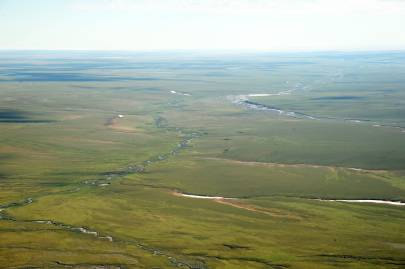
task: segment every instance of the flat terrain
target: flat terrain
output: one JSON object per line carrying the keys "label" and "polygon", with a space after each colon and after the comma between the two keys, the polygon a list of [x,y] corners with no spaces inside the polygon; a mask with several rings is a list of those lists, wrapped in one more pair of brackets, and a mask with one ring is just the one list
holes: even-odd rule
{"label": "flat terrain", "polygon": [[[405,202],[405,52],[269,54],[241,54],[90,52],[3,52],[0,58],[0,268],[337,268],[405,268],[405,205],[398,202]],[[399,204],[350,202],[344,200],[394,201]]]}

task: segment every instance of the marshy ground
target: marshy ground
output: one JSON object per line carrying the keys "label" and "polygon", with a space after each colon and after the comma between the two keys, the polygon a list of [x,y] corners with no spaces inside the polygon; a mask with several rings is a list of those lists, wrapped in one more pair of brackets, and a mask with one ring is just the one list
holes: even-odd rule
{"label": "marshy ground", "polygon": [[[131,53],[120,59],[101,58],[96,52],[52,55],[36,52],[22,56],[16,52],[12,56],[0,54],[0,236],[0,268],[310,268],[403,268],[405,264],[405,206],[395,204],[355,203],[323,200],[360,200],[405,201],[405,102],[405,61],[402,53],[346,54],[344,62],[321,54],[284,55],[270,54],[224,55],[220,60],[215,56],[181,57],[173,53],[165,56]],[[249,95],[249,101],[262,105],[259,110],[234,101],[236,96]],[[392,58],[390,68],[380,66]],[[279,113],[265,107],[296,113]]]}

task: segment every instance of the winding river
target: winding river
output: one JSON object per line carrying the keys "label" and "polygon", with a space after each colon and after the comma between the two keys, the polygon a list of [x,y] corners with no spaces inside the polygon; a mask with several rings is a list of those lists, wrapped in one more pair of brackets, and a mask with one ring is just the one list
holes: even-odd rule
{"label": "winding river", "polygon": [[399,206],[405,206],[405,202],[399,201],[381,200],[363,199],[357,199],[359,200],[353,199],[314,199],[320,201],[332,202],[336,202],[355,203],[368,203],[381,204]]}
{"label": "winding river", "polygon": [[[27,220],[17,219],[6,213],[7,209],[25,206],[35,202],[34,198],[30,197],[21,201],[9,203],[10,204],[0,205],[0,220],[16,222],[35,223],[43,225],[51,225],[67,231],[89,235],[101,240],[105,240],[111,242],[123,242],[134,245],[143,250],[155,255],[166,257],[170,263],[176,267],[190,269],[195,268],[208,269],[208,266],[203,262],[190,257],[186,260],[176,257],[157,248],[151,247],[137,241],[118,239],[114,238],[110,235],[97,231],[88,227],[75,226],[52,220],[41,219],[37,220]],[[155,120],[155,126],[166,131],[174,131],[178,133],[183,137],[169,152],[163,153],[148,159],[139,164],[130,165],[124,169],[117,171],[105,173],[103,178],[98,180],[86,180],[80,184],[84,184],[93,187],[106,187],[110,185],[110,181],[131,174],[144,172],[146,167],[158,162],[165,160],[172,156],[176,155],[180,151],[188,147],[189,143],[194,139],[200,137],[202,133],[195,131],[190,131],[179,128],[174,128],[167,126],[167,121],[161,117],[157,117]],[[68,192],[76,192],[80,190],[80,186],[78,186]]]}
{"label": "winding river", "polygon": [[[384,200],[372,199],[308,199],[311,200],[321,201],[328,202],[336,202],[357,203],[368,203],[381,204],[399,206],[405,206],[405,202],[399,201]],[[201,195],[189,194],[177,192],[174,192],[175,195],[189,198],[200,199],[221,200],[242,200],[242,198],[235,198],[219,196],[211,196]]]}
{"label": "winding river", "polygon": [[243,107],[249,110],[263,111],[273,113],[284,116],[289,117],[300,119],[319,120],[327,120],[344,122],[348,122],[358,124],[367,124],[374,127],[382,127],[394,129],[398,130],[402,133],[405,133],[405,127],[400,126],[396,125],[383,124],[375,121],[365,119],[347,118],[341,118],[326,116],[319,116],[311,115],[296,111],[291,111],[257,102],[251,101],[249,97],[261,97],[278,96],[289,95],[298,90],[302,87],[301,84],[297,84],[294,89],[290,90],[286,90],[275,93],[257,93],[237,95],[233,95],[227,96],[227,99],[231,101],[232,103]]}

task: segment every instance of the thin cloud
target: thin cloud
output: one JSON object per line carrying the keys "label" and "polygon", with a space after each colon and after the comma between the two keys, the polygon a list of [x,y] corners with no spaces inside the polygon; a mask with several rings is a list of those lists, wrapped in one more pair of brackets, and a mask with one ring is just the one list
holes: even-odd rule
{"label": "thin cloud", "polygon": [[96,12],[94,11],[127,12],[165,10],[168,12],[183,12],[235,14],[254,13],[302,14],[331,14],[340,15],[358,13],[376,14],[405,13],[405,1],[397,0],[207,0],[203,1],[191,0],[156,0],[152,1],[138,0],[76,0],[72,2],[71,7],[79,11]]}

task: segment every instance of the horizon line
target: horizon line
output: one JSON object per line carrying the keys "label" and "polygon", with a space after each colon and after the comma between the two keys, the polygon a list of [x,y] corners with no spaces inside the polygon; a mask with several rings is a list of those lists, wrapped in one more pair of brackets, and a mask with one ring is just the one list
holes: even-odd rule
{"label": "horizon line", "polygon": [[405,52],[405,48],[397,49],[313,49],[291,50],[286,50],[246,49],[21,49],[0,48],[0,52],[65,52],[140,52],[145,53],[168,52],[246,52],[277,53],[300,53],[323,52],[327,53],[334,52]]}

